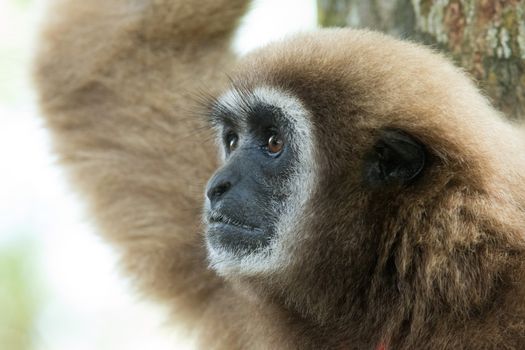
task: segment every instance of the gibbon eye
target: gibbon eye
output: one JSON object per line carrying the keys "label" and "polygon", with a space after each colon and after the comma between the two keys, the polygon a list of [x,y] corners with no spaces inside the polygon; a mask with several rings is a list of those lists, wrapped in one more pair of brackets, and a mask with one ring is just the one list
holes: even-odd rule
{"label": "gibbon eye", "polygon": [[284,143],[282,139],[279,135],[275,134],[274,134],[269,137],[267,146],[268,152],[272,155],[276,155],[280,153],[282,151]]}
{"label": "gibbon eye", "polygon": [[237,148],[238,144],[238,135],[233,132],[229,132],[226,136],[225,141],[227,149],[230,152],[232,152]]}

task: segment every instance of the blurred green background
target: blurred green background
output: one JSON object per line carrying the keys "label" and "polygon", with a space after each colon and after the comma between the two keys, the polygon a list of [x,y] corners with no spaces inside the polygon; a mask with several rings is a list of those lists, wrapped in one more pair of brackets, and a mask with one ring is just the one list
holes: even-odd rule
{"label": "blurred green background", "polygon": [[0,275],[2,279],[0,286],[0,343],[7,349],[33,349],[32,341],[37,337],[34,321],[36,316],[40,309],[44,292],[41,287],[35,257],[36,251],[33,240],[20,238],[0,248]]}

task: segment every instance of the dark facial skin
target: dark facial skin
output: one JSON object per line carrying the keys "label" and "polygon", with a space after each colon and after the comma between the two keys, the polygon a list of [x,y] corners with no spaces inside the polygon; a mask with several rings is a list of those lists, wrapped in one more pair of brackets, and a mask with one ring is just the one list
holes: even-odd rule
{"label": "dark facial skin", "polygon": [[[275,227],[280,211],[288,196],[285,185],[295,160],[293,149],[287,142],[287,125],[282,113],[278,108],[263,104],[258,104],[245,110],[245,115],[239,116],[224,108],[216,108],[217,113],[211,118],[221,126],[223,131],[221,136],[226,155],[224,164],[216,172],[209,181],[206,190],[208,204],[206,214],[208,243],[243,255],[268,246],[275,232]],[[241,123],[241,117],[246,121]]]}

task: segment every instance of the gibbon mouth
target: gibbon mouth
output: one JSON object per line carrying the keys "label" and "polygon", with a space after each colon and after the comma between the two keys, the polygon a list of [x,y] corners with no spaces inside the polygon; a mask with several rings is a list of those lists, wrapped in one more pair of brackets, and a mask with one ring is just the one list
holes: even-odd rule
{"label": "gibbon mouth", "polygon": [[261,229],[253,225],[244,222],[238,219],[217,212],[213,212],[208,215],[207,219],[207,223],[209,226],[214,225],[226,225],[231,226],[249,231],[262,231]]}
{"label": "gibbon mouth", "polygon": [[224,249],[235,254],[245,255],[263,248],[267,246],[271,240],[272,234],[261,228],[242,221],[237,218],[233,218],[217,212],[212,212],[206,218],[207,227],[206,234],[207,240],[210,245],[216,249]]}

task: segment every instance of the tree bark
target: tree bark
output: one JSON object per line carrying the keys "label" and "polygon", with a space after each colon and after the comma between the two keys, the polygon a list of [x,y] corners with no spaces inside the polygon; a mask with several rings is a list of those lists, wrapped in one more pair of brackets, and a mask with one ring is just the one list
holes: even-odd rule
{"label": "tree bark", "polygon": [[525,120],[525,0],[372,0],[368,1],[352,0],[318,0],[319,18],[320,24],[324,26],[346,26],[379,30],[400,37],[419,41],[437,48],[445,52],[459,65],[469,72],[493,103],[511,119]]}

